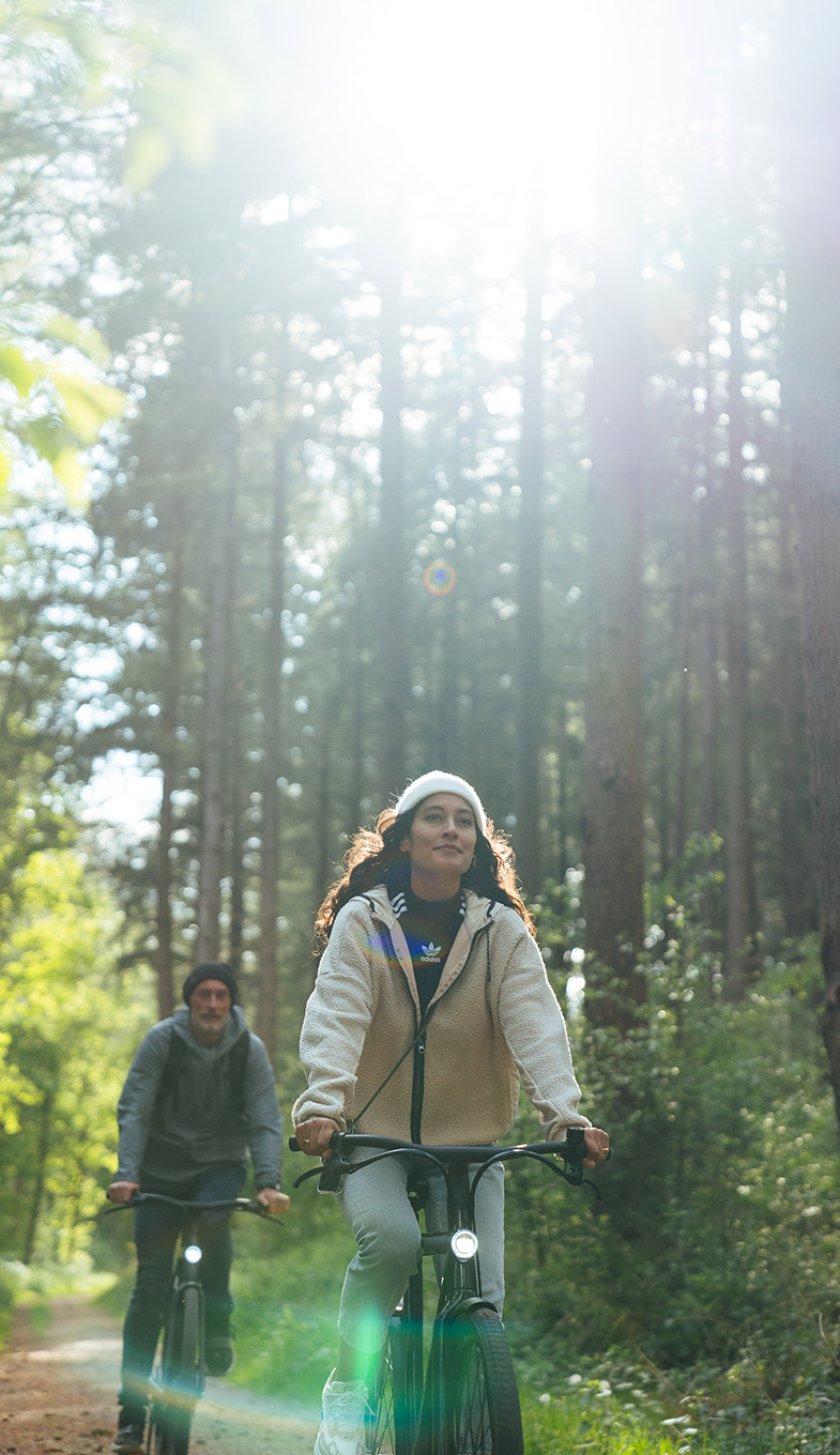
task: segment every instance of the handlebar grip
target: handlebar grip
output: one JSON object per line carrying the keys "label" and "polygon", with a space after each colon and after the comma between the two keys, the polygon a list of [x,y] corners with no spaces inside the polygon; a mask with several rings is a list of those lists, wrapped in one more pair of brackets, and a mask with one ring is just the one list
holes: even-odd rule
{"label": "handlebar grip", "polygon": [[577,1126],[567,1127],[566,1140],[569,1161],[582,1161],[585,1153],[585,1128]]}
{"label": "handlebar grip", "polygon": [[291,1135],[288,1139],[288,1147],[290,1151],[294,1152],[303,1151],[295,1135]]}

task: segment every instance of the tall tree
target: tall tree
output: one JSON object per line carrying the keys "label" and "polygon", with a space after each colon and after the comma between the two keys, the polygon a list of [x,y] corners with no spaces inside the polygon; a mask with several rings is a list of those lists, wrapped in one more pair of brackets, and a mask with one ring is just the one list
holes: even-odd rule
{"label": "tall tree", "polygon": [[283,650],[282,616],[285,584],[285,553],[283,544],[287,529],[288,444],[281,415],[275,443],[273,477],[271,483],[268,552],[268,594],[263,685],[263,723],[261,809],[261,838],[257,1029],[273,1060],[277,1049],[278,979],[278,928],[280,863],[279,780],[281,763],[280,696]]}
{"label": "tall tree", "polygon": [[833,182],[840,171],[840,92],[836,86],[840,56],[840,10],[823,0],[789,0],[784,11],[785,104],[781,120],[786,147],[784,181],[788,313],[785,340],[784,387],[792,440],[792,494],[797,522],[804,617],[803,651],[819,901],[821,955],[826,992],[823,1027],[837,1116],[840,1125],[840,570],[840,413],[836,404],[840,395],[840,291],[837,287],[837,260],[840,255],[840,194]]}
{"label": "tall tree", "polygon": [[520,449],[520,505],[518,565],[518,654],[516,772],[517,859],[524,887],[533,895],[539,890],[541,875],[541,744],[543,729],[542,590],[543,568],[543,285],[545,243],[541,178],[532,183],[525,285],[526,300],[522,376],[522,431]]}
{"label": "tall tree", "polygon": [[230,395],[233,373],[232,340],[227,336],[221,341],[222,357],[218,380],[222,393],[222,407],[218,418],[220,470],[212,500],[211,546],[207,574],[207,622],[204,649],[205,694],[201,792],[201,816],[197,954],[199,961],[219,958],[219,933],[225,838],[225,761],[226,697],[229,680],[229,649],[233,572],[231,549],[232,529],[238,483],[236,427]]}
{"label": "tall tree", "polygon": [[643,802],[641,720],[641,565],[643,490],[643,345],[640,141],[631,118],[638,118],[642,92],[634,25],[615,3],[604,7],[603,23],[610,29],[610,45],[622,60],[610,80],[616,114],[627,120],[620,128],[604,128],[599,161],[592,374],[592,467],[589,500],[589,525],[585,828],[585,901],[588,951],[620,982],[616,993],[606,986],[593,1011],[607,1021],[623,1025],[644,995],[644,983],[635,966],[643,935]]}
{"label": "tall tree", "polygon": [[178,781],[179,752],[178,747],[179,703],[183,670],[184,647],[183,618],[185,575],[186,502],[183,490],[175,493],[169,549],[167,629],[165,635],[166,660],[161,697],[160,728],[161,803],[158,833],[156,887],[156,964],[158,1011],[161,1018],[171,1015],[174,1007],[173,985],[172,863],[174,819],[174,797]]}
{"label": "tall tree", "polygon": [[381,801],[402,789],[406,775],[406,717],[409,699],[409,646],[406,628],[406,555],[401,403],[403,395],[401,331],[403,319],[402,289],[404,261],[404,218],[398,204],[383,220],[377,243],[379,248],[377,275],[381,303],[380,324],[381,491],[380,524],[376,570],[380,585],[378,608],[381,639],[382,695],[381,742],[378,775]]}
{"label": "tall tree", "polygon": [[[747,287],[743,196],[745,188],[744,146],[745,128],[742,97],[743,78],[734,66],[730,111],[731,145],[731,195],[729,217],[729,277],[728,466],[724,478],[724,512],[727,545],[726,622],[728,703],[726,770],[727,796],[726,829],[726,967],[729,992],[739,996],[756,969],[755,946],[757,912],[755,887],[750,759],[748,592],[748,564],[746,534],[746,489],[744,462],[747,434],[743,389],[746,366],[742,322]],[[733,17],[733,51],[737,44]]]}

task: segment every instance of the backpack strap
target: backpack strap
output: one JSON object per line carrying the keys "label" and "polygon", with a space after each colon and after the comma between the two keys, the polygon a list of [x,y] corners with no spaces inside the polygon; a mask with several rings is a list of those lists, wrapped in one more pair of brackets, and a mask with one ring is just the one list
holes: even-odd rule
{"label": "backpack strap", "polygon": [[160,1107],[163,1101],[170,1098],[177,1104],[177,1089],[180,1070],[186,1055],[187,1048],[181,1037],[177,1034],[173,1026],[170,1030],[167,1056],[161,1073],[156,1096],[156,1109]]}
{"label": "backpack strap", "polygon": [[242,1117],[245,1113],[247,1064],[250,1045],[250,1031],[245,1027],[231,1048],[228,1059],[229,1083],[232,1109]]}

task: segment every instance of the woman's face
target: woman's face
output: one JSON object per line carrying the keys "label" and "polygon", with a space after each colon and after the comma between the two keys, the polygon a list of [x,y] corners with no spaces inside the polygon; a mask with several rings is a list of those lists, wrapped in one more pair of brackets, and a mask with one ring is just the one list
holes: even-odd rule
{"label": "woman's face", "polygon": [[447,793],[435,793],[421,802],[413,819],[410,830],[401,843],[401,849],[408,853],[413,876],[422,880],[441,880],[457,881],[469,869],[476,848],[477,834],[473,812],[467,802],[458,795]]}

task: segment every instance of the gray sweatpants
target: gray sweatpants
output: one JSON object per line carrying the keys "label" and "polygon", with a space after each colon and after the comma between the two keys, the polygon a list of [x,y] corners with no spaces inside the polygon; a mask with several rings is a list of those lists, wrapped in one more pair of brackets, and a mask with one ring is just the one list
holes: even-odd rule
{"label": "gray sweatpants", "polygon": [[[355,1349],[378,1350],[384,1342],[388,1320],[420,1258],[420,1229],[406,1191],[409,1169],[408,1160],[391,1156],[345,1178],[336,1196],[353,1229],[357,1250],[347,1269],[341,1296],[338,1321],[340,1338]],[[476,1228],[479,1240],[479,1260],[483,1295],[502,1312],[504,1296],[504,1173],[501,1164],[494,1165],[481,1177],[476,1194]],[[430,1189],[430,1210],[434,1228],[446,1228],[446,1194],[442,1176],[434,1175]],[[371,1154],[361,1149],[354,1159],[363,1160]]]}

